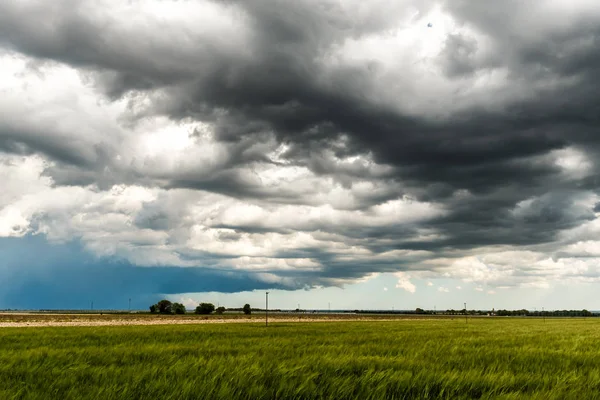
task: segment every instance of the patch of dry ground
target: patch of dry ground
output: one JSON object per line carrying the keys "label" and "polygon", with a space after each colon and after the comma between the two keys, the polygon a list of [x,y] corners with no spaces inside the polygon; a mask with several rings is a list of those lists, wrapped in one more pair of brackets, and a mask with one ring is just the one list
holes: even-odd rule
{"label": "patch of dry ground", "polygon": [[[248,317],[240,315],[208,316],[187,315],[181,316],[169,316],[141,314],[53,314],[27,313],[0,313],[0,328],[17,327],[53,327],[76,326],[120,326],[143,325],[211,324],[228,323],[265,323],[264,314]],[[280,315],[269,316],[269,322],[316,322],[339,321],[395,320],[404,319],[411,319],[415,317],[383,315],[358,316],[353,314],[343,315],[337,314],[310,316],[312,315],[292,316],[288,314]]]}
{"label": "patch of dry ground", "polygon": [[[172,319],[158,319],[154,320],[146,319],[120,319],[98,320],[53,321],[10,322],[0,322],[0,328],[11,327],[40,327],[63,326],[114,326],[137,325],[160,325],[183,324],[187,325],[194,324],[234,323],[264,323],[264,320],[252,319],[193,319],[180,319],[174,318]],[[302,320],[289,318],[287,319],[276,319],[271,322],[325,322],[334,320],[304,318]],[[344,319],[341,321],[360,321],[361,319],[357,318],[355,319]]]}

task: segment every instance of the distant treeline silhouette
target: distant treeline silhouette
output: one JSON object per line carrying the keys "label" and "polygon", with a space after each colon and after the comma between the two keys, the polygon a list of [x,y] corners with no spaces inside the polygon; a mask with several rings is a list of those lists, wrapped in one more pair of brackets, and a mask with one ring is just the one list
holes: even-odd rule
{"label": "distant treeline silhouette", "polygon": [[456,310],[452,309],[442,310],[426,310],[418,308],[414,310],[398,310],[394,311],[378,310],[354,310],[350,312],[361,314],[395,314],[418,315],[451,315],[464,316],[464,314],[478,316],[515,316],[538,317],[591,317],[600,316],[600,314],[593,313],[585,309],[581,310],[574,310],[532,311],[524,309],[516,310],[468,310],[462,309]]}
{"label": "distant treeline silhouette", "polygon": [[500,310],[496,311],[496,315],[501,316],[543,316],[566,317],[585,317],[598,316],[598,314],[595,314],[585,309],[581,310],[565,310],[543,311],[531,311],[523,309],[524,310]]}
{"label": "distant treeline silhouette", "polygon": [[[469,315],[479,315],[502,316],[515,316],[538,317],[588,317],[597,316],[597,315],[585,309],[581,310],[564,310],[542,311],[532,311],[524,309],[516,310],[508,310],[503,309],[499,310],[494,310],[490,311],[480,310],[469,310],[465,313]],[[451,309],[439,314],[454,315],[464,315],[466,310],[453,310]]]}

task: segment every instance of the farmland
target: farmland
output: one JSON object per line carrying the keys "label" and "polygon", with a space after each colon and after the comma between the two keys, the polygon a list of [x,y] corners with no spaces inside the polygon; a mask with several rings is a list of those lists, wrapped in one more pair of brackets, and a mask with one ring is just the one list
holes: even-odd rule
{"label": "farmland", "polygon": [[[78,313],[74,312],[56,313],[0,312],[0,327],[37,327],[70,326],[106,326],[139,325],[198,324],[213,323],[265,323],[265,313],[258,312],[251,315],[245,315],[241,313],[229,313],[221,315],[207,315],[185,314],[185,315],[113,312],[105,313]],[[422,318],[425,316],[382,314],[364,315],[349,313],[329,313],[325,314],[311,313],[269,313],[269,320],[273,322],[312,322],[329,321],[394,320]]]}
{"label": "farmland", "polygon": [[193,324],[144,326],[83,326],[30,328],[22,327],[0,328],[0,399],[99,399],[136,398],[154,399],[237,398],[260,399],[283,398],[333,398],[356,399],[394,398],[579,398],[597,398],[600,391],[600,319],[473,318],[467,325],[463,319],[416,319],[345,321],[310,323],[275,320],[267,327],[258,323]]}

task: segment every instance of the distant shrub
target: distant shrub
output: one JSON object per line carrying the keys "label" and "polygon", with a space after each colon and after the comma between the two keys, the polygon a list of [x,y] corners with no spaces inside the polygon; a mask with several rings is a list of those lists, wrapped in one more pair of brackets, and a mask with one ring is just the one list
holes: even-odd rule
{"label": "distant shrub", "polygon": [[172,304],[169,300],[163,299],[157,303],[157,306],[159,313],[164,314],[171,314],[172,312]]}
{"label": "distant shrub", "polygon": [[243,310],[244,314],[249,315],[251,314],[251,308],[249,304],[245,304],[243,308]]}
{"label": "distant shrub", "polygon": [[185,313],[185,307],[182,305],[178,303],[172,303],[168,300],[164,299],[155,304],[150,306],[149,308],[151,313],[170,314],[177,313],[175,309],[174,310],[174,305],[177,305],[179,307],[183,307],[184,312],[182,313]]}
{"label": "distant shrub", "polygon": [[201,303],[196,307],[195,312],[197,314],[211,314],[215,309],[215,308],[214,304],[210,303]]}
{"label": "distant shrub", "polygon": [[216,314],[222,315],[225,311],[225,307],[221,306],[219,307],[215,310],[216,312]]}
{"label": "distant shrub", "polygon": [[186,313],[186,309],[184,305],[180,303],[173,303],[172,306],[172,312],[175,314],[184,314]]}

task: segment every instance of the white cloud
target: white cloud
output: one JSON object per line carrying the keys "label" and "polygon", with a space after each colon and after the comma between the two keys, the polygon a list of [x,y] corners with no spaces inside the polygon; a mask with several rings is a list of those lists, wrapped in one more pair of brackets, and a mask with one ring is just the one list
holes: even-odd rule
{"label": "white cloud", "polygon": [[563,170],[563,173],[570,179],[579,179],[583,178],[592,172],[593,165],[586,153],[580,150],[571,147],[554,151],[551,155],[554,159],[554,163]]}
{"label": "white cloud", "polygon": [[168,299],[173,302],[177,302],[184,305],[185,306],[187,310],[193,310],[199,305],[199,301],[195,300],[190,297],[178,296],[167,296]]}
{"label": "white cloud", "polygon": [[475,284],[480,288],[485,286],[497,289],[504,289],[514,287],[525,287],[548,288],[557,283],[568,281],[573,282],[587,282],[600,280],[600,257],[596,257],[595,250],[597,244],[593,241],[575,243],[554,249],[561,256],[549,257],[548,253],[529,251],[499,251],[480,249],[477,256],[460,257],[455,259],[445,258],[433,258],[424,260],[420,264],[421,269],[411,272],[416,276],[429,276],[433,274],[438,274],[450,279],[459,279],[465,282]]}
{"label": "white cloud", "polygon": [[410,280],[410,276],[403,272],[399,272],[394,274],[398,279],[397,283],[396,284],[396,288],[399,288],[405,290],[410,293],[415,293],[416,291],[416,287]]}

